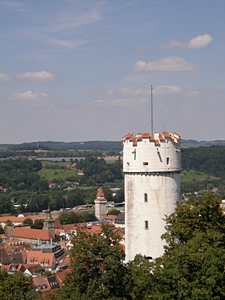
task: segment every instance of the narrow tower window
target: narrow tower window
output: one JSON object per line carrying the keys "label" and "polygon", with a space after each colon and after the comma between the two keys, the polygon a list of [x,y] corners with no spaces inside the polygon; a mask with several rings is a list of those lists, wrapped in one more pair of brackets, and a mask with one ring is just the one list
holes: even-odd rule
{"label": "narrow tower window", "polygon": [[148,165],[148,162],[143,162],[143,165]]}
{"label": "narrow tower window", "polygon": [[132,152],[134,156],[134,160],[136,160],[136,149]]}
{"label": "narrow tower window", "polygon": [[170,161],[169,162],[169,157],[167,157],[167,165],[169,165]]}
{"label": "narrow tower window", "polygon": [[148,202],[148,197],[147,193],[144,193],[144,202]]}
{"label": "narrow tower window", "polygon": [[145,230],[148,230],[149,229],[149,225],[147,220],[145,220]]}

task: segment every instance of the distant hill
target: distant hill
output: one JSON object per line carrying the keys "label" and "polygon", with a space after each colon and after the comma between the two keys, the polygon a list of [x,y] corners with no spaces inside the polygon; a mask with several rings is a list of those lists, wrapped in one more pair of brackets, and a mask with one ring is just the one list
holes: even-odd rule
{"label": "distant hill", "polygon": [[[0,150],[18,151],[19,150],[40,150],[38,149],[45,150],[62,151],[77,150],[75,151],[82,150],[94,150],[105,151],[107,150],[122,151],[122,141],[95,141],[73,142],[63,142],[46,141],[42,142],[35,142],[16,144],[0,144]],[[184,148],[196,147],[207,146],[225,146],[225,140],[205,141],[198,141],[190,139],[186,140],[181,140],[181,147]]]}
{"label": "distant hill", "polygon": [[213,146],[225,146],[225,140],[221,140],[207,141],[198,141],[190,139],[186,140],[181,140],[181,147],[184,148],[195,147],[208,146],[206,147]]}
{"label": "distant hill", "polygon": [[104,151],[109,150],[121,151],[122,149],[122,141],[95,141],[73,142],[59,142],[49,141],[45,141],[43,142],[34,142],[18,144],[0,144],[0,150],[7,150],[11,151],[26,150],[24,151],[33,150],[37,150],[41,149],[42,150],[62,151],[77,150],[75,151],[84,150],[95,150]]}

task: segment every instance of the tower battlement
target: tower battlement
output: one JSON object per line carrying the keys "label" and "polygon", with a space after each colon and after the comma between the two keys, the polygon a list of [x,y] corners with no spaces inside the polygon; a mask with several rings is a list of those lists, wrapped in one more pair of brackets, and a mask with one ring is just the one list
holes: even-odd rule
{"label": "tower battlement", "polygon": [[181,138],[181,136],[175,132],[174,133],[162,132],[162,134],[158,133],[154,133],[154,135],[152,136],[147,132],[143,133],[137,133],[134,137],[133,133],[129,133],[123,137],[123,144],[127,141],[132,142],[133,144],[133,146],[137,146],[138,142],[140,142],[144,140],[148,140],[150,142],[154,142],[155,146],[160,146],[160,144],[164,142],[168,142],[168,140],[171,140],[174,144],[178,144],[180,142]]}

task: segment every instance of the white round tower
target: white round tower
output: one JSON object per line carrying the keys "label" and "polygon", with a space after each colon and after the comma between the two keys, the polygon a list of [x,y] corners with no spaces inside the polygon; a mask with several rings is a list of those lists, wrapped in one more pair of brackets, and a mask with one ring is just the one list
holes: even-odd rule
{"label": "white round tower", "polygon": [[123,139],[123,167],[125,183],[125,233],[126,255],[126,261],[133,260],[136,254],[140,254],[154,258],[161,256],[165,252],[163,247],[165,243],[161,238],[162,234],[165,233],[165,215],[169,215],[174,212],[177,201],[180,201],[180,175],[181,167],[180,136],[176,133],[161,132],[163,134],[155,133],[153,137],[148,133],[138,134],[134,136],[132,133],[126,135]]}

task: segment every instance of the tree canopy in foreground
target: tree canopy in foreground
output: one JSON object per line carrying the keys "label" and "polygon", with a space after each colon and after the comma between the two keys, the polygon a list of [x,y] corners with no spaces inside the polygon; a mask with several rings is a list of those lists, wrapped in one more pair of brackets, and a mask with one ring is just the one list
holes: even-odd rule
{"label": "tree canopy in foreground", "polygon": [[102,232],[100,235],[87,233],[85,228],[80,228],[74,236],[72,240],[73,246],[70,253],[71,257],[71,264],[72,272],[69,273],[64,285],[58,292],[54,299],[129,299],[129,288],[128,271],[124,261],[125,256],[124,251],[120,243],[121,239],[121,236],[117,230],[116,232],[114,227],[107,225],[102,225]]}
{"label": "tree canopy in foreground", "polygon": [[225,299],[225,220],[221,206],[221,200],[208,194],[201,204],[197,201],[191,203],[187,202],[178,205],[175,212],[166,218],[166,232],[163,237],[167,242],[164,255],[151,262],[141,255],[137,255],[134,260],[126,264],[124,262],[124,254],[120,244],[121,236],[109,226],[103,226],[103,231],[101,235],[91,235],[84,230],[79,230],[73,240],[73,247],[71,251],[72,271],[67,278],[63,288],[57,292],[57,299],[79,299],[83,300],[90,299],[126,299],[143,300],[147,299],[162,300],[180,299],[185,300],[194,299],[198,300]]}

